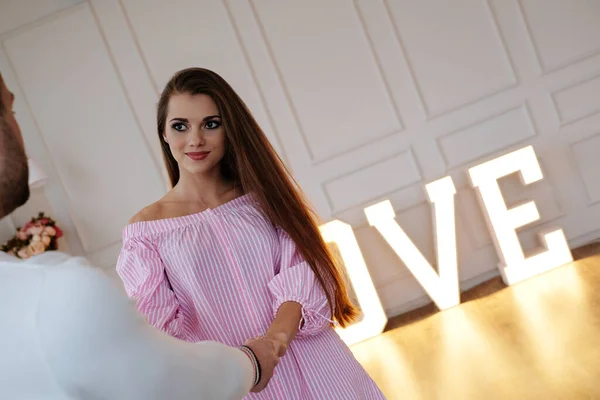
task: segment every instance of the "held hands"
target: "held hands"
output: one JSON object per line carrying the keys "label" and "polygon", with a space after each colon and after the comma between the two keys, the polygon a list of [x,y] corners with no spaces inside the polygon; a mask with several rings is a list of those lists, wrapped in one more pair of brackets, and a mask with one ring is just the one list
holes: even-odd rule
{"label": "held hands", "polygon": [[259,392],[265,389],[273,375],[275,367],[278,365],[280,357],[284,356],[287,350],[288,339],[286,333],[275,333],[246,341],[245,345],[249,347],[254,353],[260,365],[261,373],[261,377],[259,383],[250,391],[255,392]]}
{"label": "held hands", "polygon": [[261,374],[259,382],[252,390],[252,392],[260,392],[267,386],[281,357],[286,354],[289,343],[294,339],[303,320],[302,305],[296,302],[288,301],[280,305],[274,320],[264,336],[255,339],[251,339],[246,342],[246,346],[250,347],[255,354],[261,367]]}
{"label": "held hands", "polygon": [[273,334],[267,333],[264,339],[271,341],[272,345],[273,343],[274,352],[278,357],[282,357],[286,354],[289,341],[288,336],[282,332],[277,333],[271,333]]}

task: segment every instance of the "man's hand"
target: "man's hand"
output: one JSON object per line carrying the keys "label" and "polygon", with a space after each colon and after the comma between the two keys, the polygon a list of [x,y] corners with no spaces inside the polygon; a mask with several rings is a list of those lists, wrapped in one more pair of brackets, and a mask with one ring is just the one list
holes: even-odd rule
{"label": "man's hand", "polygon": [[279,357],[276,352],[280,349],[277,349],[273,341],[266,338],[258,338],[254,339],[250,339],[244,344],[251,349],[255,355],[260,365],[261,371],[261,377],[259,383],[250,391],[255,392],[261,392],[268,384],[273,375],[275,367],[279,364]]}

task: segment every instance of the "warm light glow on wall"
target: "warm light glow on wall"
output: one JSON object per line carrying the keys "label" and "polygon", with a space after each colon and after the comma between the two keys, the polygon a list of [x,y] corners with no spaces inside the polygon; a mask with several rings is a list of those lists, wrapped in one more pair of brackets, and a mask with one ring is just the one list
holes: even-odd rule
{"label": "warm light glow on wall", "polygon": [[541,235],[541,239],[548,251],[526,258],[519,241],[516,229],[540,219],[538,209],[533,201],[507,210],[497,179],[519,171],[523,184],[527,185],[542,179],[542,172],[533,148],[529,146],[468,169],[472,185],[478,189],[480,200],[487,214],[487,221],[498,253],[501,259],[500,268],[505,282],[510,285],[571,262],[573,259],[562,229],[557,229]]}
{"label": "warm light glow on wall", "polygon": [[350,345],[378,335],[383,331],[388,321],[365,263],[351,226],[338,220],[334,220],[320,227],[322,236],[327,243],[335,243],[339,250],[363,313],[363,319],[347,328],[338,328],[337,332],[345,343]]}
{"label": "warm light glow on wall", "polygon": [[446,177],[429,184],[426,187],[430,202],[434,204],[435,212],[434,219],[438,266],[439,274],[436,272],[400,226],[395,220],[395,214],[390,201],[385,201],[367,208],[365,212],[369,223],[378,230],[440,309],[447,309],[460,303],[457,265],[456,238],[454,204],[455,187],[450,177]]}

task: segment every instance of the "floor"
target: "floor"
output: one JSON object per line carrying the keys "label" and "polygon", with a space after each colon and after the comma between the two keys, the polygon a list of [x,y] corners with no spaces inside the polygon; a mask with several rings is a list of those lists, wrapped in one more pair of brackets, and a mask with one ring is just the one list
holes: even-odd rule
{"label": "floor", "polygon": [[463,294],[463,304],[440,313],[432,305],[391,320],[385,333],[375,338],[353,346],[352,350],[382,390],[388,399],[457,399],[461,400],[480,399],[488,400],[499,399],[600,399],[600,289],[600,245],[595,245],[572,252],[577,261],[509,288],[498,278],[487,282]]}

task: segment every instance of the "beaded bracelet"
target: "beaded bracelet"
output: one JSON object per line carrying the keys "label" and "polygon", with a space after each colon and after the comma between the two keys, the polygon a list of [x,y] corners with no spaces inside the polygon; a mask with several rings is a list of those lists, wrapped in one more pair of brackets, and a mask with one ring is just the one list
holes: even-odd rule
{"label": "beaded bracelet", "polygon": [[255,373],[255,379],[253,385],[254,388],[260,381],[261,377],[261,369],[260,364],[256,356],[252,350],[247,346],[244,345],[239,347],[250,359],[253,365]]}

